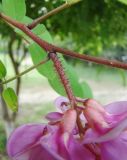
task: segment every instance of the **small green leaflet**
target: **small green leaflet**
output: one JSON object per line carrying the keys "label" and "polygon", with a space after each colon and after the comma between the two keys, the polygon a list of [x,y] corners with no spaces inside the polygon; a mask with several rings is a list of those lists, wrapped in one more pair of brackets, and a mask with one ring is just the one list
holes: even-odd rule
{"label": "small green leaflet", "polygon": [[118,0],[118,1],[127,5],[127,0]]}
{"label": "small green leaflet", "polygon": [[6,76],[7,72],[5,67],[1,60],[0,61],[0,79],[2,79]]}
{"label": "small green leaflet", "polygon": [[4,13],[8,16],[9,16],[14,19],[20,21],[23,19],[26,13],[26,9],[25,0],[2,0],[2,8]]}
{"label": "small green leaflet", "polygon": [[12,88],[8,88],[4,90],[2,94],[4,100],[7,105],[13,112],[17,112],[18,110],[18,100],[17,96]]}

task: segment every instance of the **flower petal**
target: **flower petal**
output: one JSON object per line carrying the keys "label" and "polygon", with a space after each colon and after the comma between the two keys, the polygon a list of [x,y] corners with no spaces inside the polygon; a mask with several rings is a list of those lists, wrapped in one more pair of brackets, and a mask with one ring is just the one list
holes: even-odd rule
{"label": "flower petal", "polygon": [[107,142],[103,143],[100,145],[102,157],[103,160],[127,160],[127,132],[123,132],[125,133],[122,133],[119,137],[114,140]]}
{"label": "flower petal", "polygon": [[91,160],[95,160],[95,156],[87,149],[86,150],[85,146],[81,145],[81,143],[72,138],[71,138],[68,148],[67,147],[70,156],[71,158],[71,160],[86,160],[84,159]]}
{"label": "flower petal", "polygon": [[45,117],[47,120],[52,121],[54,122],[59,121],[62,119],[63,114],[58,112],[52,112],[48,113]]}
{"label": "flower petal", "polygon": [[[99,103],[92,99],[88,99],[85,103],[86,108],[84,110],[84,114],[86,117],[90,126],[97,132],[101,135],[107,134],[107,133],[112,131],[116,126],[116,128],[118,127],[120,123],[122,123],[122,127],[127,126],[124,124],[124,120],[125,122],[127,118],[127,103],[124,104],[124,102],[120,103],[122,102],[113,103],[110,105],[109,105],[104,109]],[[122,112],[119,113],[118,111],[119,111],[121,107],[122,105]],[[115,112],[114,108],[116,107],[117,112]],[[125,128],[123,128],[119,131],[121,131]],[[110,112],[109,114],[108,109],[108,107]],[[118,134],[121,132],[117,132]],[[120,127],[121,129],[121,126]]]}
{"label": "flower petal", "polygon": [[50,150],[47,146],[43,145],[42,145],[40,146],[39,146],[35,148],[33,148],[33,150],[31,154],[31,156],[29,160],[36,160],[34,159],[40,160],[44,160],[42,159],[47,160],[64,160],[62,157],[57,154],[52,150]]}
{"label": "flower petal", "polygon": [[59,97],[55,100],[55,106],[57,107],[58,111],[62,112],[60,111],[64,112],[70,108],[66,105],[65,106],[66,102],[68,105],[69,101],[66,97],[61,97],[63,96]]}
{"label": "flower petal", "polygon": [[36,146],[32,148],[28,151],[27,151],[22,154],[15,157],[14,160],[36,160],[34,159],[40,160],[44,160],[42,159],[47,160],[64,160],[64,159],[54,152],[52,151],[54,150],[50,150],[45,146],[43,146],[39,144],[39,145]]}
{"label": "flower petal", "polygon": [[62,136],[64,134],[61,134],[61,131],[59,127],[55,127],[55,133],[54,130],[48,134],[41,138],[40,142],[42,146],[42,147],[46,149],[48,153],[54,157],[57,157],[56,160],[57,160],[58,157],[59,159],[61,160],[65,159],[70,160],[68,159],[69,157],[69,156],[64,143],[64,140]]}
{"label": "flower petal", "polygon": [[119,102],[115,102],[104,106],[107,112],[108,112],[112,114],[120,114],[126,112],[127,112],[127,101],[117,101]]}
{"label": "flower petal", "polygon": [[118,125],[114,128],[105,134],[104,135],[100,135],[96,132],[93,130],[89,130],[88,136],[87,133],[86,131],[86,133],[85,140],[87,140],[83,142],[86,143],[90,143],[94,142],[92,143],[97,143],[109,141],[118,137],[122,132],[123,131],[127,128],[127,119],[124,120],[120,122],[122,123],[118,123],[120,124]]}
{"label": "flower petal", "polygon": [[44,132],[45,125],[39,124],[30,124],[28,125],[23,125],[15,130],[10,137],[8,141],[7,148],[8,155],[11,157],[15,157],[14,156],[21,153],[21,152],[25,152],[28,149],[32,147],[32,145],[35,145],[40,137],[43,135],[43,130]]}

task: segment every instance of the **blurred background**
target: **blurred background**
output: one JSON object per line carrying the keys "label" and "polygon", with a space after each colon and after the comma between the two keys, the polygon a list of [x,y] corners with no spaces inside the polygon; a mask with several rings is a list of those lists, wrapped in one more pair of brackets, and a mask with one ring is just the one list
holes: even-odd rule
{"label": "blurred background", "polygon": [[[56,45],[76,51],[82,54],[104,57],[110,59],[115,59],[127,63],[127,5],[117,0],[81,0],[83,1],[67,9],[56,15],[51,17],[47,20],[44,23],[51,34]],[[28,123],[44,122],[44,115],[50,111],[55,111],[54,101],[59,95],[51,88],[46,79],[35,70],[6,85],[13,87],[19,97],[19,113],[15,114],[8,110],[3,100],[1,98],[0,113],[0,160],[7,160],[6,149],[6,141],[7,137],[13,129],[21,124]],[[103,104],[110,103],[114,101],[118,101],[127,100],[127,72],[119,69],[114,69],[100,65],[93,64],[89,62],[85,62],[75,59],[65,57],[68,63],[72,65],[81,82],[87,82],[92,90],[93,97]],[[9,78],[23,71],[31,66],[32,62],[24,40],[2,21],[0,21],[0,58],[6,66],[8,74],[7,77]],[[36,18],[61,5],[63,2],[59,0],[35,0],[26,0],[27,8],[27,15],[32,18]]]}

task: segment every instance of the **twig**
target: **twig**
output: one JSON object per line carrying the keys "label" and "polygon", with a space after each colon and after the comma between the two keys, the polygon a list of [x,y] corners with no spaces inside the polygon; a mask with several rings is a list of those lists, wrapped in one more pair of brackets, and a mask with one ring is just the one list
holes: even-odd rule
{"label": "twig", "polygon": [[110,60],[98,57],[91,56],[82,54],[79,54],[75,52],[65,49],[58,47],[47,42],[41,39],[28,29],[28,27],[21,23],[11,19],[11,18],[3,14],[0,14],[0,17],[5,21],[9,23],[17,28],[18,28],[28,35],[30,38],[43,48],[43,49],[47,51],[52,52],[52,51],[61,53],[67,56],[72,56],[70,57],[81,59],[81,60],[93,62],[99,64],[105,65],[111,67],[120,68],[126,70],[127,70],[127,64],[125,63],[114,60]]}
{"label": "twig", "polygon": [[36,19],[30,24],[27,26],[30,30],[36,27],[37,25],[51,16],[58,13],[63,10],[70,7],[70,6],[72,6],[67,3],[64,4],[56,8],[42,16]]}
{"label": "twig", "polygon": [[46,58],[46,59],[35,65],[31,67],[17,75],[9,79],[4,81],[1,83],[0,84],[1,85],[6,84],[22,76],[36,68],[45,63],[50,59],[48,58]]}

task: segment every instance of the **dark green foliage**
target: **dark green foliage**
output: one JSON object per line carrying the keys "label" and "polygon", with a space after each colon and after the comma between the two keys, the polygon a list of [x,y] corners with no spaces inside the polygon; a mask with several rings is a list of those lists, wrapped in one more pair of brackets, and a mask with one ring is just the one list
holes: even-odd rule
{"label": "dark green foliage", "polygon": [[[77,48],[79,51],[82,47],[84,51],[92,52],[94,54],[101,52],[105,47],[110,47],[114,45],[120,44],[122,46],[126,44],[125,36],[127,29],[127,5],[122,4],[118,1],[106,0],[82,0],[82,1],[68,9],[65,10],[60,13],[59,14],[49,18],[50,19],[45,22],[49,30],[54,34],[58,34],[61,38],[72,37],[75,42],[76,40]],[[27,13],[30,16],[34,18],[38,16],[39,16],[38,12],[41,8],[41,6],[45,7],[48,11],[53,9],[61,4],[62,3],[58,0],[53,3],[49,2],[46,2],[39,0],[35,2],[34,0],[27,0],[28,5],[26,5],[29,9]],[[29,8],[30,7],[32,3],[37,7],[33,8]],[[31,13],[33,9],[36,11],[31,14]]]}
{"label": "dark green foliage", "polygon": [[[106,47],[110,47],[118,44],[122,46],[126,46],[126,41],[125,36],[127,29],[127,5],[118,1],[106,0],[81,0],[83,1],[75,5],[70,8],[63,11],[57,15],[51,17],[47,20],[43,23],[45,23],[47,28],[51,31],[51,33],[55,35],[59,35],[62,39],[68,37],[74,41],[76,42],[76,47],[77,49],[82,51],[83,52],[92,53],[94,54],[101,53],[104,48]],[[33,0],[28,0],[26,1],[27,9],[27,15],[34,19],[38,17],[48,11],[49,11],[62,4],[64,2],[61,0],[52,1],[48,1],[46,2],[41,0],[37,0],[36,2]],[[0,31],[5,37],[5,32],[6,30],[1,28],[3,27],[5,28],[5,26],[1,25],[0,25]],[[11,34],[10,29],[8,29],[8,33]]]}

